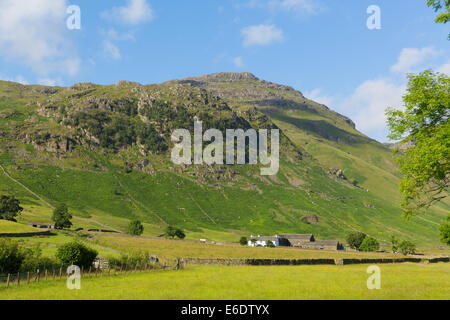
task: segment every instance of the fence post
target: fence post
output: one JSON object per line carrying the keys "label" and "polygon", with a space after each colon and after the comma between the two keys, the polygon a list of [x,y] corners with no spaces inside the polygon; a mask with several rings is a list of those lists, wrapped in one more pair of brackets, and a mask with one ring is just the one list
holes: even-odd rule
{"label": "fence post", "polygon": [[10,274],[8,274],[7,279],[6,288],[9,288],[10,278]]}
{"label": "fence post", "polygon": [[49,270],[45,269],[45,279],[47,282],[48,278],[48,271]]}
{"label": "fence post", "polygon": [[59,272],[59,278],[61,281],[62,277],[62,267],[61,265]]}
{"label": "fence post", "polygon": [[37,273],[37,281],[39,284],[40,280],[40,271],[38,268]]}
{"label": "fence post", "polygon": [[52,271],[52,277],[54,281],[56,277],[56,275],[55,268],[53,266]]}
{"label": "fence post", "polygon": [[20,286],[20,272],[18,272],[17,277],[17,285]]}
{"label": "fence post", "polygon": [[30,272],[27,272],[27,284],[31,283],[30,282]]}

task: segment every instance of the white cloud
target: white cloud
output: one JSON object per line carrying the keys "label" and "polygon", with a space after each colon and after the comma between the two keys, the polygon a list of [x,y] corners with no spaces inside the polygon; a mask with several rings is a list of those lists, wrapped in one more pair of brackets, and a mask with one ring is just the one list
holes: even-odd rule
{"label": "white cloud", "polygon": [[308,92],[304,92],[304,96],[311,100],[325,105],[328,106],[332,105],[334,101],[334,98],[331,97],[326,95],[323,95],[321,89],[315,89],[313,90]]}
{"label": "white cloud", "polygon": [[103,43],[103,51],[106,56],[111,58],[115,60],[117,60],[121,59],[121,54],[119,48],[109,40],[104,40]]}
{"label": "white cloud", "polygon": [[149,3],[145,0],[127,0],[127,5],[122,7],[114,7],[110,10],[102,13],[101,16],[106,19],[128,25],[136,25],[147,22],[153,20],[154,16],[154,12],[152,8]]}
{"label": "white cloud", "polygon": [[447,63],[443,65],[438,68],[437,69],[438,72],[448,74],[446,75],[450,76],[450,61],[447,62]]}
{"label": "white cloud", "polygon": [[15,77],[9,77],[2,75],[0,75],[0,80],[6,81],[15,82],[25,85],[29,84],[29,82],[21,75],[19,75]]}
{"label": "white cloud", "polygon": [[348,115],[354,120],[359,130],[373,137],[380,139],[384,139],[386,132],[386,120],[385,111],[387,107],[400,108],[403,106],[402,98],[406,90],[406,86],[402,84],[398,85],[394,83],[391,79],[385,78],[384,79],[368,80],[364,82],[356,88],[353,94],[340,103],[342,110],[346,110]]}
{"label": "white cloud", "polygon": [[46,86],[54,86],[63,85],[62,80],[60,78],[56,79],[46,78],[40,78],[42,79],[38,79],[38,84]]}
{"label": "white cloud", "polygon": [[268,3],[270,8],[291,11],[304,15],[310,15],[317,14],[322,9],[315,0],[272,0]]}
{"label": "white cloud", "polygon": [[398,73],[404,73],[413,72],[415,67],[430,59],[431,59],[440,54],[441,53],[432,47],[425,47],[421,49],[415,48],[404,48],[400,54],[398,58],[397,63],[391,67],[391,71]]}
{"label": "white cloud", "polygon": [[269,45],[275,42],[279,42],[283,41],[283,32],[279,29],[273,25],[266,25],[262,24],[260,25],[250,26],[243,29],[241,32],[244,38],[244,43],[243,41],[244,46],[261,45]]}
{"label": "white cloud", "polygon": [[233,62],[236,67],[240,68],[244,68],[245,65],[243,61],[242,57],[237,57],[235,58],[234,58]]}
{"label": "white cloud", "polygon": [[80,60],[75,53],[73,45],[68,39],[66,25],[66,12],[67,4],[66,0],[2,0],[0,3],[0,57],[6,59],[21,63],[30,67],[33,71],[43,75],[53,72],[65,73],[71,75],[75,75],[79,70]]}

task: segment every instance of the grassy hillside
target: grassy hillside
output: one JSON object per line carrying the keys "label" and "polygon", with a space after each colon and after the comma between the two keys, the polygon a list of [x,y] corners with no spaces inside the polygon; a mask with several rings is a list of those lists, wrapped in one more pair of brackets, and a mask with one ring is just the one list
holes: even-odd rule
{"label": "grassy hillside", "polygon": [[[427,217],[406,222],[401,218],[397,190],[398,179],[389,149],[354,130],[351,120],[305,98],[298,92],[290,88],[266,82],[247,74],[224,74],[144,86],[128,81],[109,86],[78,84],[69,88],[54,88],[38,86],[24,86],[9,82],[0,82],[0,193],[15,194],[26,208],[19,219],[49,221],[54,206],[59,202],[67,203],[75,216],[74,223],[77,227],[102,227],[124,231],[130,219],[139,218],[146,224],[146,235],[160,235],[169,223],[185,229],[190,237],[235,241],[242,235],[304,232],[313,233],[319,238],[343,240],[349,231],[360,230],[386,242],[392,234],[418,242],[422,246],[436,246],[438,242],[438,227],[446,206],[430,212]],[[186,128],[192,130],[194,119],[202,119],[205,128],[281,128],[281,170],[275,177],[263,177],[256,166],[176,166],[170,160],[170,135],[175,128]],[[347,180],[328,172],[330,168],[343,170]],[[310,215],[318,218],[317,224],[307,222]]]}
{"label": "grassy hillside", "polygon": [[41,231],[41,230],[25,225],[13,222],[2,220],[0,220],[0,233],[20,233],[37,232]]}

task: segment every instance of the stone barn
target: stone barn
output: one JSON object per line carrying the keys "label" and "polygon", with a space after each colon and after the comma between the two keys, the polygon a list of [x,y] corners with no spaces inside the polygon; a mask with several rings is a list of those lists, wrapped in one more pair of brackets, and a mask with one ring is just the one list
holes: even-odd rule
{"label": "stone barn", "polygon": [[315,241],[314,235],[312,234],[280,234],[276,236],[284,240],[280,241],[280,245],[285,246],[300,247],[305,243],[310,243]]}

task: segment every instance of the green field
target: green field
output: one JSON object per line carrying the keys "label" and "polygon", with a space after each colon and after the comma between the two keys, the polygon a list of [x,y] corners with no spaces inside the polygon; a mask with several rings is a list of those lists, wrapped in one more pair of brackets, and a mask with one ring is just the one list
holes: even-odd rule
{"label": "green field", "polygon": [[372,253],[354,252],[334,251],[304,250],[286,247],[270,248],[250,247],[227,243],[221,244],[205,244],[198,241],[158,239],[152,239],[136,237],[99,235],[91,242],[104,246],[116,249],[123,252],[130,251],[145,251],[151,254],[169,258],[235,258],[288,259],[329,258],[333,259],[338,258],[354,258],[358,259],[369,258],[401,258],[404,256],[385,253]]}
{"label": "green field", "polygon": [[125,300],[130,299],[166,299],[170,300],[225,299],[239,300],[280,299],[292,300],[307,299],[437,299],[447,300],[450,295],[450,264],[403,264],[399,265],[381,265],[381,290],[367,290],[367,265],[339,266],[261,267],[192,267],[179,271],[157,271],[99,278],[90,278],[82,279],[80,291],[72,291],[67,289],[64,281],[44,281],[40,283],[0,289],[0,299],[14,300],[25,299],[92,300],[115,299]]}
{"label": "green field", "polygon": [[0,233],[27,233],[36,232],[43,231],[29,226],[13,222],[4,220],[0,220]]}

